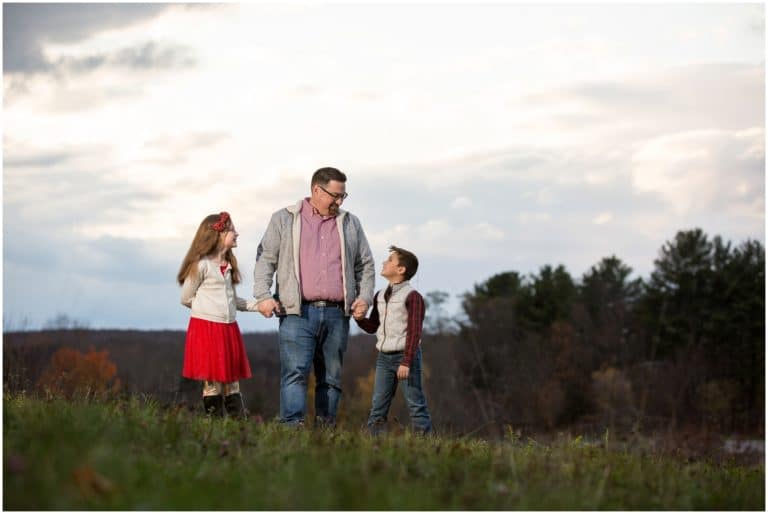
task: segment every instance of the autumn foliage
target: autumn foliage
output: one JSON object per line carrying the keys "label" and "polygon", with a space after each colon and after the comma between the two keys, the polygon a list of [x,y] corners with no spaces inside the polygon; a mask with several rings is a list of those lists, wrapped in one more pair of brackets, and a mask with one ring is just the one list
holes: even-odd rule
{"label": "autumn foliage", "polygon": [[109,360],[108,350],[97,351],[92,347],[84,354],[74,348],[62,347],[52,356],[48,366],[38,382],[38,387],[53,395],[69,398],[80,396],[101,396],[118,392],[121,382],[116,378],[117,368],[115,364]]}

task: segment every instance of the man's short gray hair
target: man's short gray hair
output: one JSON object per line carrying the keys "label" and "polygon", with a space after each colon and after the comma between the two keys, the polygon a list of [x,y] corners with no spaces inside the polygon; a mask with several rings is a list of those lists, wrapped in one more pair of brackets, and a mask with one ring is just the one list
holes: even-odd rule
{"label": "man's short gray hair", "polygon": [[338,169],[331,167],[324,167],[317,170],[313,175],[311,182],[311,188],[318,184],[324,187],[332,180],[333,180],[345,183],[347,179],[346,175]]}

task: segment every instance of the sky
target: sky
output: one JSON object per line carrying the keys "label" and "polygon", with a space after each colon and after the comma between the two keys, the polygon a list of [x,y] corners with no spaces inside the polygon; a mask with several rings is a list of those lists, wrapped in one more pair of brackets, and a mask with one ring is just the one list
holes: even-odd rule
{"label": "sky", "polygon": [[[200,221],[208,214],[229,210],[240,234],[236,253],[244,277],[237,294],[251,298],[256,249],[272,213],[309,195],[309,182],[315,169],[331,165],[348,174],[346,209],[359,217],[370,242],[378,273],[392,243],[415,252],[421,263],[413,284],[424,293],[439,290],[451,293],[449,312],[458,310],[459,296],[498,272],[536,273],[544,265],[564,265],[576,280],[605,257],[615,255],[635,270],[632,277],[648,277],[660,248],[680,230],[698,228],[737,244],[749,239],[765,240],[765,7],[759,4],[530,5],[354,4],[3,4],[3,330],[38,329],[63,316],[94,328],[185,330],[190,311],[180,305],[176,273]],[[237,313],[242,331],[276,330],[277,322],[254,313]]]}

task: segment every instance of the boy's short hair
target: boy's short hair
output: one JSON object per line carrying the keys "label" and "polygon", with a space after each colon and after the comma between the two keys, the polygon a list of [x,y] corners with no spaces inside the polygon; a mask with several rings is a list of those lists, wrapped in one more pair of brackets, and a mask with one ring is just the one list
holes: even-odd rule
{"label": "boy's short hair", "polygon": [[389,251],[395,253],[398,257],[399,265],[406,268],[404,276],[406,280],[410,280],[416,273],[418,268],[418,258],[411,252],[393,245],[389,247]]}
{"label": "boy's short hair", "polygon": [[345,183],[347,179],[346,175],[338,169],[331,167],[325,167],[317,170],[313,175],[311,182],[311,187],[314,187],[317,183],[323,187],[327,186],[330,181],[333,180]]}

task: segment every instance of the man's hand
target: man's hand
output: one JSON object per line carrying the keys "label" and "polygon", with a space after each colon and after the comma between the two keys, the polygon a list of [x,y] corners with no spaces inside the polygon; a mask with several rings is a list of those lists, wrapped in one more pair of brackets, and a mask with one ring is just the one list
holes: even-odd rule
{"label": "man's hand", "polygon": [[360,319],[364,317],[367,312],[368,308],[368,303],[358,297],[351,305],[352,314],[355,319]]}
{"label": "man's hand", "polygon": [[275,312],[280,310],[280,303],[274,299],[270,298],[262,301],[258,303],[257,308],[260,313],[266,318],[271,318]]}
{"label": "man's hand", "polygon": [[409,367],[402,365],[401,364],[398,368],[397,373],[397,378],[400,380],[405,380],[408,378],[409,374]]}

